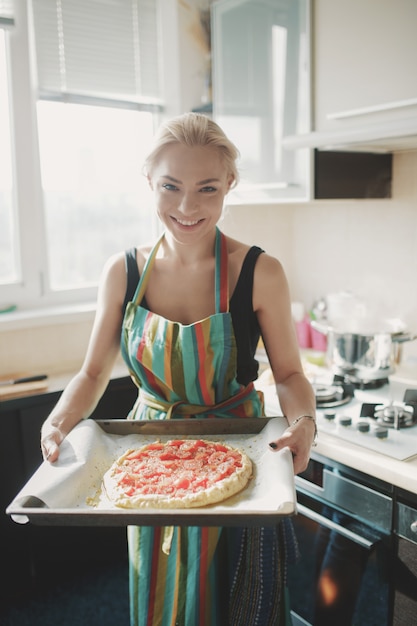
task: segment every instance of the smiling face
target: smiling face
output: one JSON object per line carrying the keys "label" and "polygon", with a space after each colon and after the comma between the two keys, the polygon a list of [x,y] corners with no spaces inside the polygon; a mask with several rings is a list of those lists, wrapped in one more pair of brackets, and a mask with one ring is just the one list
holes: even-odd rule
{"label": "smiling face", "polygon": [[148,174],[149,183],[154,193],[158,215],[161,221],[177,241],[186,241],[189,237],[202,236],[212,232],[222,213],[224,199],[233,181],[233,176],[226,171],[220,152],[215,147],[197,146],[192,147],[175,143],[166,146],[161,152],[157,162]]}

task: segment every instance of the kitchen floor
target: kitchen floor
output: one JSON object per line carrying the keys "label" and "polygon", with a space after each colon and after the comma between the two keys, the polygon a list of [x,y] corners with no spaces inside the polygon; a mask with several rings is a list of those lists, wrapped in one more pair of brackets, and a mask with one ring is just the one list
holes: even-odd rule
{"label": "kitchen floor", "polygon": [[0,626],[96,626],[129,626],[128,566],[126,528],[111,528],[31,527],[29,545],[27,559],[16,566],[6,581],[0,603]]}
{"label": "kitchen floor", "polygon": [[128,568],[126,563],[119,563],[97,569],[93,567],[87,571],[81,572],[67,572],[64,576],[45,578],[37,583],[36,589],[17,598],[0,615],[0,626],[70,626],[129,626],[128,581]]}

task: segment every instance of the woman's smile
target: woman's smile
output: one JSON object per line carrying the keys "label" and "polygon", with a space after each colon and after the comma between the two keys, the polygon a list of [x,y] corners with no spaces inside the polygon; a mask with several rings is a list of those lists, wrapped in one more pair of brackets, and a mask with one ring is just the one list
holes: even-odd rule
{"label": "woman's smile", "polygon": [[190,227],[194,226],[203,221],[203,219],[191,220],[186,220],[174,217],[172,217],[172,219],[182,226],[186,227]]}

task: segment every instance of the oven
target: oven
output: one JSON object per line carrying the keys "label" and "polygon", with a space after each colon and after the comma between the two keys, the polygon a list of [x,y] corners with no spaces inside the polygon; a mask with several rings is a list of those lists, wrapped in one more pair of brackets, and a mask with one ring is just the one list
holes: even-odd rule
{"label": "oven", "polygon": [[393,498],[391,485],[369,477],[344,466],[313,454],[307,470],[296,478],[298,513],[293,519],[299,547],[299,558],[288,568],[288,582],[293,626],[309,625],[320,626],[388,626],[392,620],[391,575]]}

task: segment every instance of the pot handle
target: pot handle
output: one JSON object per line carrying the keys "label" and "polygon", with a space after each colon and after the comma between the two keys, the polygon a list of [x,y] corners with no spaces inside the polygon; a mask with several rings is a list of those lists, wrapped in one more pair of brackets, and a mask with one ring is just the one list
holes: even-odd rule
{"label": "pot handle", "polygon": [[397,334],[392,334],[392,342],[399,343],[403,343],[417,339],[417,335],[414,335],[410,333],[395,333]]}
{"label": "pot handle", "polygon": [[330,333],[329,332],[333,330],[331,326],[325,323],[317,321],[318,320],[311,320],[310,323],[311,327],[326,336]]}

